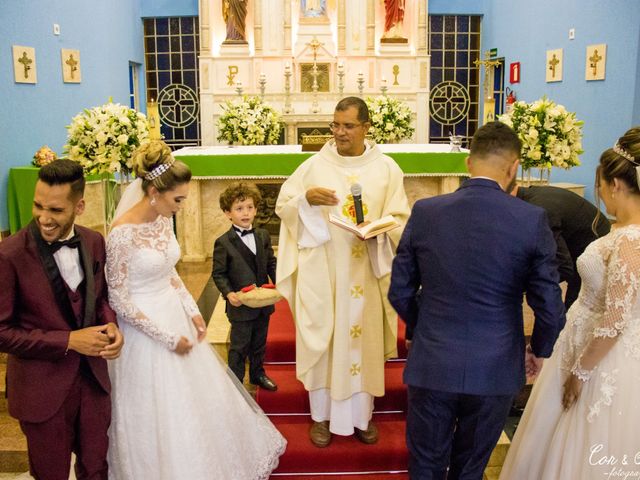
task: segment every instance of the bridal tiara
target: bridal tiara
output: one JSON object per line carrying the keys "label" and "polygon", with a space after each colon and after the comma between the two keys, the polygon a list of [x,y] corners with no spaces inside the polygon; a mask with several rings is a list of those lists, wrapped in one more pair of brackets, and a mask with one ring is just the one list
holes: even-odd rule
{"label": "bridal tiara", "polygon": [[175,160],[172,158],[166,163],[161,164],[154,168],[145,175],[145,180],[151,181],[160,176],[168,170],[173,164]]}
{"label": "bridal tiara", "polygon": [[635,160],[633,155],[627,151],[617,142],[616,143],[613,147],[613,151],[627,160],[636,165],[638,165],[638,164]]}

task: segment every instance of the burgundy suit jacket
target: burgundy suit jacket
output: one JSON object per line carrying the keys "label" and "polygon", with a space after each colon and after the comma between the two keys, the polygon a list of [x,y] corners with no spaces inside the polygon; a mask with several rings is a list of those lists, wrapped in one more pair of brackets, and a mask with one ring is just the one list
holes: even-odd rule
{"label": "burgundy suit jacket", "polygon": [[[81,237],[80,257],[85,273],[85,317],[83,325],[79,325],[65,304],[68,295],[61,295],[50,279],[52,268],[47,269],[39,250],[42,240],[37,241],[29,225],[0,243],[0,278],[2,282],[0,289],[0,350],[9,354],[7,369],[7,395],[10,414],[21,421],[40,422],[47,420],[59,410],[79,372],[81,355],[73,351],[66,352],[71,330],[116,321],[116,315],[108,304],[107,289],[104,273],[104,266],[106,258],[104,239],[100,234],[80,226],[75,226],[76,233]],[[107,394],[111,390],[106,361],[99,357],[86,357],[89,366],[97,382]]]}

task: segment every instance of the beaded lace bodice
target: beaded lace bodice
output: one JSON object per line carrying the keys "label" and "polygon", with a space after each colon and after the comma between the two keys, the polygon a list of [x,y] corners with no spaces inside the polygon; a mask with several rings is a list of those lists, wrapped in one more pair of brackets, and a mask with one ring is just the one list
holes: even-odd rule
{"label": "beaded lace bodice", "polygon": [[173,350],[181,337],[174,332],[161,329],[137,307],[136,298],[149,298],[155,295],[177,294],[187,314],[191,317],[199,314],[198,307],[175,270],[175,266],[180,256],[180,249],[174,234],[171,219],[160,216],[152,222],[141,224],[125,224],[115,227],[110,233],[107,240],[107,253],[106,276],[109,289],[109,300],[119,319],[128,323]]}
{"label": "beaded lace bodice", "polygon": [[[603,337],[616,338],[626,357],[640,360],[640,305],[638,293],[640,286],[640,224],[616,228],[609,234],[593,242],[578,259],[577,263],[582,285],[578,299],[570,309],[567,316],[567,325],[561,334],[556,347],[562,353],[560,367],[568,372],[577,365],[591,339],[595,337]],[[589,421],[599,413],[601,406],[611,404],[611,397],[615,394],[618,371],[618,367],[608,370],[597,366],[593,373],[601,379],[601,395],[599,400],[590,405]]]}

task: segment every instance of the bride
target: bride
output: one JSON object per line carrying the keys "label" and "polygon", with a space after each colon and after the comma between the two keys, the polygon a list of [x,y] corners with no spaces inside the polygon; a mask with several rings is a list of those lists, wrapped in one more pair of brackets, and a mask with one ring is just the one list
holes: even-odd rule
{"label": "bride", "polygon": [[266,479],[277,465],[287,442],[235,379],[209,345],[201,343],[205,336],[205,323],[193,299],[184,286],[174,267],[180,256],[171,218],[181,207],[187,196],[191,173],[186,165],[174,159],[168,146],[163,141],[153,141],[134,152],[134,168],[137,178],[125,192],[107,241],[107,278],[111,306],[116,312],[126,341],[120,358],[109,366],[113,386],[109,454],[109,478],[117,480],[152,479],[157,480]]}
{"label": "bride", "polygon": [[597,195],[604,202],[607,212],[616,217],[616,228],[607,235],[591,243],[577,261],[582,283],[580,295],[567,314],[567,323],[556,344],[551,358],[544,366],[535,386],[515,435],[500,476],[501,480],[520,480],[630,478],[640,478],[640,409],[637,404],[640,393],[640,208],[640,126],[629,130],[614,146],[603,153],[596,173]]}

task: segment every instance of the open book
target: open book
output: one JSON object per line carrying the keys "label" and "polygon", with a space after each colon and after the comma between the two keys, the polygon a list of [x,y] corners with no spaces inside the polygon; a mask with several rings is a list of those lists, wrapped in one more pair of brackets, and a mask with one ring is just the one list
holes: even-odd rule
{"label": "open book", "polygon": [[351,232],[358,237],[362,239],[369,239],[401,226],[393,217],[394,216],[388,215],[376,220],[362,227],[352,224],[333,214],[329,214],[329,220],[332,224]]}

